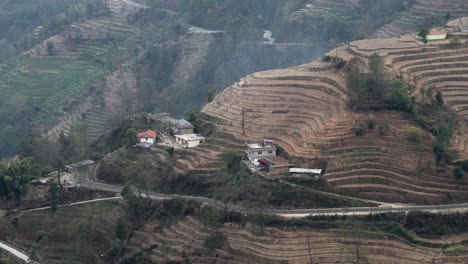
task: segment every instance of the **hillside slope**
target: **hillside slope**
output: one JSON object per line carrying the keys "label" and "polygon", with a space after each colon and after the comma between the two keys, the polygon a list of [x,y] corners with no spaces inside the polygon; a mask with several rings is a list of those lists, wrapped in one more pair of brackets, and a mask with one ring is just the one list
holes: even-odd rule
{"label": "hillside slope", "polygon": [[[349,90],[342,70],[336,70],[333,64],[317,60],[312,63],[286,69],[256,73],[248,76],[224,91],[202,109],[202,117],[206,123],[214,126],[216,130],[231,134],[244,141],[272,138],[291,156],[291,164],[304,159],[309,160],[309,166],[313,166],[315,158],[325,158],[328,162],[327,174],[323,177],[339,192],[387,201],[432,203],[437,202],[457,202],[468,199],[467,182],[453,180],[450,168],[436,168],[432,146],[434,139],[427,131],[418,144],[408,141],[407,129],[415,123],[404,115],[387,111],[365,113],[352,111],[348,106]],[[430,43],[426,46],[410,35],[400,38],[356,41],[332,51],[326,55],[340,57],[347,61],[357,56],[365,60],[375,52],[384,57],[388,69],[396,76],[401,74],[408,84],[415,86],[414,96],[419,98],[420,87],[428,88],[432,84],[442,93],[447,105],[454,109],[462,121],[461,130],[452,139],[452,145],[460,151],[460,160],[468,157],[465,138],[464,81],[468,69],[463,55],[466,47],[463,43],[454,47],[449,40]],[[363,137],[354,134],[356,124],[370,120],[378,121],[389,119],[389,131],[383,135],[379,135],[376,128],[371,129]],[[461,39],[465,34],[457,33]]]}

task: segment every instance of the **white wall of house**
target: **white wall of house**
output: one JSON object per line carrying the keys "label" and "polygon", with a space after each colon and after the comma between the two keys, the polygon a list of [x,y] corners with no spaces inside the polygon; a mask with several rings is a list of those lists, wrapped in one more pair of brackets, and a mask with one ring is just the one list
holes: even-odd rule
{"label": "white wall of house", "polygon": [[143,137],[139,139],[140,143],[149,143],[154,144],[155,139],[153,138],[143,138]]}

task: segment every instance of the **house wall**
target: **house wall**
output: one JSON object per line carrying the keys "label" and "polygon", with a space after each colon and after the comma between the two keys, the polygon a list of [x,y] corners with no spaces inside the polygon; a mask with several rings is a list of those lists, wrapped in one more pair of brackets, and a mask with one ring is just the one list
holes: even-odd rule
{"label": "house wall", "polygon": [[[270,156],[276,156],[276,150],[273,150],[275,149],[269,151],[265,150],[254,150],[248,149],[247,151],[247,155],[250,161],[252,162],[256,159],[262,158]],[[260,152],[262,153],[259,153]]]}
{"label": "house wall", "polygon": [[189,141],[187,142],[188,148],[192,148],[198,146],[200,144],[200,140],[192,140],[194,141]]}
{"label": "house wall", "polygon": [[189,134],[193,134],[193,129],[191,128],[183,128],[185,129],[180,129],[179,133],[177,134],[180,135]]}
{"label": "house wall", "polygon": [[429,40],[442,40],[446,38],[446,35],[428,35],[427,38]]}
{"label": "house wall", "polygon": [[149,143],[154,144],[154,138],[140,138],[140,143]]}

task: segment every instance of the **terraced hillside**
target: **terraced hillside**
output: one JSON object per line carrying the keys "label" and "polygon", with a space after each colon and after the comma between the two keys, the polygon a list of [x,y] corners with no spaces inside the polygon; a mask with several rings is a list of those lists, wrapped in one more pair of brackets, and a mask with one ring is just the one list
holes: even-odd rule
{"label": "terraced hillside", "polygon": [[452,16],[462,16],[467,15],[467,2],[463,0],[431,1],[433,0],[416,0],[414,4],[409,9],[398,14],[398,18],[390,23],[377,30],[372,36],[376,38],[384,38],[393,37],[415,31],[424,25],[431,25],[435,23],[440,24],[442,23],[446,14],[450,14]]}
{"label": "terraced hillside", "polygon": [[[257,73],[248,76],[224,91],[202,110],[203,119],[220,131],[231,134],[243,141],[257,140],[263,138],[273,138],[291,157],[292,164],[304,157],[311,166],[316,158],[325,158],[329,163],[324,179],[338,192],[384,201],[434,203],[452,201],[463,201],[467,199],[466,182],[454,181],[450,167],[437,169],[432,147],[435,138],[426,132],[422,141],[416,144],[408,141],[407,129],[415,124],[403,115],[390,112],[361,113],[352,111],[347,107],[349,94],[342,70],[336,70],[332,64],[317,60],[312,63],[286,69]],[[347,61],[357,56],[365,60],[374,52],[384,56],[387,67],[395,76],[401,75],[408,84],[415,86],[413,94],[419,101],[429,103],[429,99],[420,96],[420,88],[428,89],[432,85],[442,92],[446,104],[454,109],[462,120],[461,128],[452,139],[453,148],[459,150],[459,159],[468,157],[466,145],[466,126],[464,91],[466,80],[464,76],[468,73],[465,44],[450,44],[450,40],[435,42],[425,45],[410,36],[400,38],[356,41],[332,51],[326,55],[340,57]],[[354,129],[358,123],[373,120],[378,124],[385,119],[389,120],[389,131],[383,135],[379,135],[377,127],[368,130],[365,136],[355,136]],[[456,33],[463,39],[463,33]]]}
{"label": "terraced hillside", "polygon": [[114,229],[117,218],[125,214],[118,201],[104,201],[97,203],[77,205],[71,207],[59,208],[53,216],[49,210],[25,212],[17,216],[18,222],[16,228],[10,223],[11,217],[3,217],[0,219],[2,226],[0,233],[1,240],[9,243],[29,254],[41,263],[102,263],[99,256],[104,253],[115,244],[117,240],[114,234]]}
{"label": "terraced hillside", "polygon": [[[336,231],[318,231],[294,229],[290,230],[268,227],[261,231],[253,225],[248,224],[244,226],[234,223],[226,223],[217,231],[204,225],[195,217],[188,217],[168,227],[161,228],[161,223],[157,221],[147,223],[133,235],[128,244],[128,250],[126,256],[132,256],[142,252],[151,260],[156,263],[165,262],[177,262],[190,261],[190,263],[209,263],[213,262],[222,263],[275,263],[282,264],[292,263],[297,264],[314,263],[355,263],[357,257],[361,263],[395,263],[395,262],[412,264],[421,263],[465,263],[468,258],[466,254],[452,256],[443,254],[441,250],[422,247],[417,247],[395,240],[387,239],[354,237],[351,233]],[[207,249],[205,241],[213,236],[222,233],[223,246],[216,249]]]}
{"label": "terraced hillside", "polygon": [[[88,142],[92,142],[104,132],[115,125],[118,116],[136,110],[136,75],[131,71],[134,64],[144,49],[144,33],[136,27],[129,24],[126,17],[130,11],[126,13],[114,13],[112,16],[86,20],[82,23],[70,26],[67,30],[58,35],[51,37],[27,52],[28,60],[37,61],[37,66],[42,67],[43,62],[66,60],[72,61],[72,63],[61,63],[61,65],[77,63],[81,61],[85,64],[95,65],[96,69],[89,69],[89,73],[81,69],[80,73],[85,74],[87,78],[82,78],[70,68],[70,75],[78,79],[81,83],[65,81],[56,83],[58,87],[62,88],[60,92],[53,96],[48,95],[48,100],[41,102],[51,108],[45,113],[49,124],[45,128],[55,125],[47,134],[51,137],[56,137],[62,132],[68,134],[75,123],[86,122],[88,129],[87,134]],[[50,112],[63,112],[65,114],[57,116],[60,121],[57,125],[57,119],[50,119]],[[48,52],[47,45],[50,41],[55,44],[52,53]],[[62,83],[73,83],[73,89],[64,89]],[[51,79],[45,79],[42,87],[47,87]],[[37,91],[42,94],[48,94],[41,90]],[[48,103],[51,99],[55,104]],[[49,71],[54,71],[53,65]],[[66,92],[69,90],[75,93]],[[62,72],[57,72],[62,76]]]}
{"label": "terraced hillside", "polygon": [[333,17],[343,23],[349,24],[353,24],[357,22],[360,18],[358,10],[359,6],[359,1],[353,0],[316,0],[314,1],[309,1],[304,8],[292,13],[289,17],[289,21],[303,21],[307,16],[313,17],[315,16],[325,18]]}

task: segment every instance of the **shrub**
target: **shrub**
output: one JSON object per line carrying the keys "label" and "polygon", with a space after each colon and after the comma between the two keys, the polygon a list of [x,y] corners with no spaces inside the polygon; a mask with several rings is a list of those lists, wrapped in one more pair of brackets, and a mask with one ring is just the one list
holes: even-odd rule
{"label": "shrub", "polygon": [[459,246],[455,246],[453,247],[447,248],[443,250],[444,254],[452,254],[461,253],[465,251],[465,247],[462,245],[457,245]]}
{"label": "shrub", "polygon": [[375,121],[373,120],[369,120],[367,124],[368,129],[373,130],[375,127]]}
{"label": "shrub", "polygon": [[408,140],[414,142],[420,142],[422,138],[423,132],[420,128],[414,127],[409,127],[408,130]]}
{"label": "shrub", "polygon": [[412,150],[416,152],[423,152],[424,150],[424,146],[421,144],[416,144],[418,145],[414,146]]}
{"label": "shrub", "polygon": [[385,135],[388,131],[390,127],[390,120],[387,118],[386,118],[379,123],[379,127],[378,129],[379,135]]}
{"label": "shrub", "polygon": [[456,166],[453,170],[453,174],[455,178],[455,179],[460,180],[462,180],[464,178],[464,174],[462,168],[460,166]]}
{"label": "shrub", "polygon": [[438,105],[443,105],[444,103],[442,96],[442,95],[441,91],[437,91],[435,97],[436,101]]}
{"label": "shrub", "polygon": [[458,164],[457,165],[461,167],[464,170],[462,171],[468,172],[468,159],[465,159],[465,160],[458,162]]}
{"label": "shrub", "polygon": [[365,122],[359,121],[356,125],[354,132],[355,132],[355,135],[360,136],[364,135],[366,131],[366,125],[363,123]]}
{"label": "shrub", "polygon": [[204,245],[207,248],[212,250],[222,248],[224,244],[224,235],[220,232],[215,232],[214,234],[205,238]]}
{"label": "shrub", "polygon": [[166,147],[165,150],[170,156],[174,156],[174,147]]}

